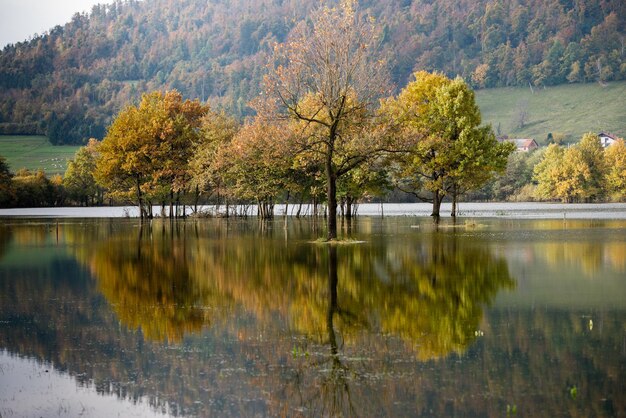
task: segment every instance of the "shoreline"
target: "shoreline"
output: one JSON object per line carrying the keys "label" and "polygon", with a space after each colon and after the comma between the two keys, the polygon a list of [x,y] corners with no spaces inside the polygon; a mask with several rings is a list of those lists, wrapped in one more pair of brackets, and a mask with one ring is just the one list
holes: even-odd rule
{"label": "shoreline", "polygon": [[[497,202],[499,203],[459,203],[457,219],[478,218],[542,219],[626,219],[626,203],[569,204],[557,203],[537,203],[533,202],[519,203]],[[56,207],[0,209],[0,219],[33,218],[138,218],[138,209],[134,206],[110,206],[105,207]],[[432,205],[427,203],[383,203],[381,211],[381,204],[367,203],[358,205],[357,217],[429,217],[432,210]],[[450,219],[451,203],[443,203],[441,207],[441,219]],[[285,205],[277,205],[274,210],[275,216],[280,217],[285,216]],[[298,205],[289,205],[286,216],[294,217]],[[310,217],[310,207],[305,205],[302,211],[302,218]],[[256,206],[250,206],[248,216],[256,218]],[[214,211],[214,206],[202,206],[201,211]],[[187,208],[187,214],[191,215],[191,209]],[[160,213],[160,208],[154,212]]]}

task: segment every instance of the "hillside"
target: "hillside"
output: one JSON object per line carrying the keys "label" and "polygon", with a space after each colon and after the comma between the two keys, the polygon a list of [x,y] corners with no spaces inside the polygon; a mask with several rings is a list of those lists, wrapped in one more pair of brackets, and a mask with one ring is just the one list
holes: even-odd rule
{"label": "hillside", "polygon": [[[238,116],[248,114],[247,102],[258,93],[268,54],[274,43],[284,41],[296,24],[307,17],[318,4],[319,0],[127,0],[93,8],[90,14],[76,14],[72,21],[31,40],[6,47],[0,53],[0,134],[44,134],[54,143],[80,143],[90,137],[102,137],[114,113],[146,91],[177,88],[188,98],[199,98]],[[415,69],[439,70],[450,76],[460,75],[477,88],[533,85],[537,87],[580,82],[626,80],[626,3],[622,0],[361,0],[360,11],[376,19],[381,29],[381,54],[388,60],[392,80],[398,88],[404,86]]]}
{"label": "hillside", "polygon": [[[543,145],[548,133],[563,134],[568,142],[577,142],[584,133],[606,131],[626,138],[626,82],[613,82],[605,85],[595,83],[553,86],[531,90],[529,87],[484,89],[477,91],[476,98],[482,113],[483,123],[491,123],[494,130],[502,135],[521,138],[533,138]],[[519,126],[521,112],[527,112],[523,128]]]}

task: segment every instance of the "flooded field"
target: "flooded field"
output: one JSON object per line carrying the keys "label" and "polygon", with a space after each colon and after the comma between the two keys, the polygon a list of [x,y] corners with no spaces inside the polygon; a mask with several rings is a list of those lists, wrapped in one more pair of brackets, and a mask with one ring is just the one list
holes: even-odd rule
{"label": "flooded field", "polygon": [[[428,217],[398,216],[381,218],[373,206],[360,209],[371,214],[341,225],[342,244],[327,245],[315,241],[324,234],[324,224],[311,219],[279,218],[274,221],[206,219],[173,222],[157,220],[141,225],[137,219],[71,219],[67,213],[46,213],[59,218],[4,218],[0,223],[0,416],[456,416],[460,417],[509,416],[626,416],[626,220],[624,205],[588,208],[565,212],[555,205],[541,209],[555,215],[537,219],[519,205],[515,216],[497,212],[512,209],[489,206],[490,215],[475,214],[488,209],[461,204],[465,218],[455,223],[445,218],[437,228]],[[405,206],[385,206],[384,212],[404,215]]]}

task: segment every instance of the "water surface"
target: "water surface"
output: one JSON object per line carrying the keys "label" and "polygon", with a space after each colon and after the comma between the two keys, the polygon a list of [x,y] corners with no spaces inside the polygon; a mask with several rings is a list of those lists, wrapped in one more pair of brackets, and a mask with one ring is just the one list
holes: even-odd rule
{"label": "water surface", "polygon": [[453,224],[447,219],[436,229],[426,217],[361,217],[351,224],[343,223],[341,234],[350,241],[336,246],[314,242],[324,234],[323,223],[287,218],[264,223],[253,220],[217,220],[157,221],[142,225],[132,219],[5,219],[0,226],[0,414],[4,416],[125,415],[222,416],[532,416],[626,416],[626,220],[568,219],[545,220],[477,218]]}

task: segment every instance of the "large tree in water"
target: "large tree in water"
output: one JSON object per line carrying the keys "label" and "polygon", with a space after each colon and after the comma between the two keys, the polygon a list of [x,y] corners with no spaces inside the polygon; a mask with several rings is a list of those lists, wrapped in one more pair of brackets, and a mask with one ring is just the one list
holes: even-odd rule
{"label": "large tree in water", "polygon": [[[415,79],[404,88],[397,97],[387,100],[383,105],[383,111],[395,122],[396,134],[405,152],[395,155],[393,167],[395,172],[396,186],[424,201],[433,203],[432,217],[439,220],[441,203],[446,195],[451,195],[455,205],[457,196],[467,191],[479,188],[496,173],[505,170],[508,156],[515,149],[511,143],[498,143],[490,126],[481,126],[481,116],[472,91],[461,78],[452,80],[441,74],[421,71],[414,74]],[[457,209],[453,204],[453,217]]]}
{"label": "large tree in water", "polygon": [[328,240],[337,238],[336,216],[337,208],[337,179],[354,169],[373,156],[376,148],[371,139],[374,115],[373,106],[386,91],[386,74],[384,62],[376,56],[376,48],[380,44],[379,33],[372,19],[356,13],[354,0],[345,0],[335,7],[324,6],[313,13],[310,21],[302,22],[288,41],[276,46],[268,75],[265,80],[267,107],[274,116],[293,119],[298,127],[299,134],[295,144],[299,152],[318,161],[325,175],[328,210]]}

